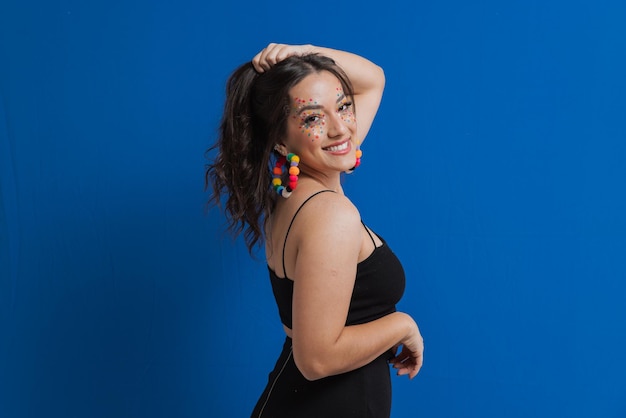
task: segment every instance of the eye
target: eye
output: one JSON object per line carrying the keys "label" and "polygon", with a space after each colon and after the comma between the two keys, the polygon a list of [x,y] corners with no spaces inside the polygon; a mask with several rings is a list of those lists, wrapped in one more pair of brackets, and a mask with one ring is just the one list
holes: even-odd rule
{"label": "eye", "polygon": [[317,122],[321,119],[319,115],[308,115],[304,120],[304,124],[309,125],[313,124]]}
{"label": "eye", "polygon": [[352,102],[344,102],[339,106],[338,111],[341,112],[347,111],[351,109],[353,104]]}

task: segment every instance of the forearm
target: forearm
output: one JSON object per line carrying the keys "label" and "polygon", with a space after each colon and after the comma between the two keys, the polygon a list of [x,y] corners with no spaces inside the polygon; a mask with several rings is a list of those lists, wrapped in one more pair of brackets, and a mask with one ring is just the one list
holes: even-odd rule
{"label": "forearm", "polygon": [[385,85],[385,76],[382,68],[365,58],[349,52],[322,47],[313,46],[309,46],[309,52],[318,53],[332,58],[346,73],[352,85],[356,107],[356,111],[358,123],[358,128],[357,143],[361,144],[367,135],[376,114],[381,101]]}
{"label": "forearm", "polygon": [[308,379],[313,380],[354,370],[369,363],[391,348],[405,340],[416,328],[415,322],[409,315],[399,312],[395,312],[379,319],[364,324],[345,327],[337,339],[333,344],[319,346],[314,343],[299,340],[297,333],[294,333],[294,359],[300,370]]}
{"label": "forearm", "polygon": [[311,45],[311,52],[321,54],[331,58],[345,71],[353,85],[355,95],[363,94],[373,90],[382,92],[385,84],[385,76],[382,68],[369,60],[353,53],[324,47],[320,47]]}

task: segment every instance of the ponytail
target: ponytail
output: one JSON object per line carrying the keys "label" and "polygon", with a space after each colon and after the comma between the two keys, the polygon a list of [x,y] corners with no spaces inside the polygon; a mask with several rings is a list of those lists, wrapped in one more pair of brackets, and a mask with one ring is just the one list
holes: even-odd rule
{"label": "ponytail", "polygon": [[208,204],[221,205],[223,196],[228,229],[235,236],[243,232],[248,250],[252,254],[253,247],[262,242],[265,222],[275,207],[277,194],[271,192],[271,162],[274,146],[285,138],[290,89],[312,72],[329,71],[340,80],[347,95],[352,97],[352,88],[346,75],[331,58],[319,55],[311,54],[302,56],[292,56],[280,62],[264,73],[258,74],[250,62],[238,67],[229,78],[226,88],[226,99],[217,142],[209,151],[218,150],[214,161],[207,165],[205,176],[205,188],[213,191]]}
{"label": "ponytail", "polygon": [[246,63],[238,68],[229,78],[226,88],[226,99],[217,142],[210,150],[217,149],[218,153],[213,162],[207,166],[205,177],[205,188],[211,188],[213,192],[209,203],[221,205],[221,197],[225,195],[224,209],[226,214],[228,230],[236,236],[243,232],[250,253],[263,235],[262,227],[258,221],[274,207],[274,201],[267,192],[271,179],[268,166],[269,155],[272,149],[265,150],[266,138],[259,137],[259,129],[253,129],[252,93],[255,81],[259,77],[251,63]]}

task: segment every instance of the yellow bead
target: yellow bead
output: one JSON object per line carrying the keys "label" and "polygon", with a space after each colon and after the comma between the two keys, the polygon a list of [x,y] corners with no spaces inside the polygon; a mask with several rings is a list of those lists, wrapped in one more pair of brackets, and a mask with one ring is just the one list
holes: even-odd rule
{"label": "yellow bead", "polygon": [[300,160],[299,156],[295,155],[293,155],[291,159],[291,162],[296,162],[297,164]]}
{"label": "yellow bead", "polygon": [[272,180],[272,184],[276,186],[282,184],[282,182],[280,178],[275,178]]}

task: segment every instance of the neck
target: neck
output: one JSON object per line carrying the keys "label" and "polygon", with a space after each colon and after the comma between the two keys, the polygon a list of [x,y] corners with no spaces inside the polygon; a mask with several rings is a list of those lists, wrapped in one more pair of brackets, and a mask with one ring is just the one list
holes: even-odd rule
{"label": "neck", "polygon": [[314,173],[309,172],[305,173],[301,173],[300,177],[300,181],[305,183],[316,184],[321,185],[325,189],[332,190],[338,193],[343,194],[343,190],[340,179],[340,173],[336,173],[336,175],[329,176],[324,174],[315,172]]}

